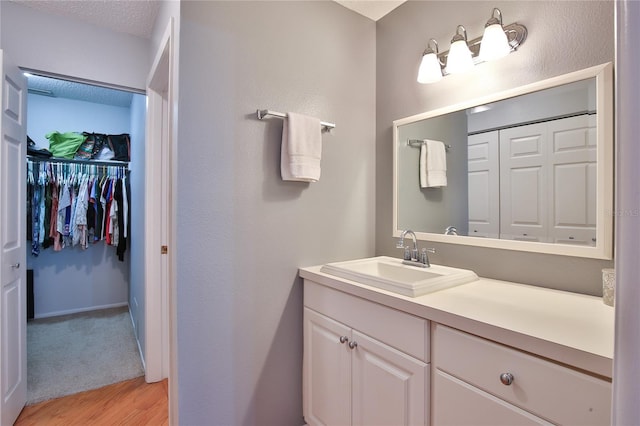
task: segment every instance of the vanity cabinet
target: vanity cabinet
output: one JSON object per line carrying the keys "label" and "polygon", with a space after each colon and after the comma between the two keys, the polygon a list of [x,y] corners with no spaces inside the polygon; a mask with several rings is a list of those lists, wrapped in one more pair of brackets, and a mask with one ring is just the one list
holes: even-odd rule
{"label": "vanity cabinet", "polygon": [[611,382],[614,339],[614,310],[596,297],[483,278],[476,281],[416,297],[403,296],[323,272],[321,265],[299,269],[304,286],[303,414],[309,425],[488,425],[610,425],[612,390]]}
{"label": "vanity cabinet", "polygon": [[429,386],[428,351],[428,321],[363,299],[305,281],[303,384],[303,409],[305,420],[309,425],[427,425],[428,390]]}
{"label": "vanity cabinet", "polygon": [[610,423],[611,407],[611,384],[607,381],[555,363],[461,331],[438,324],[432,328],[432,425],[458,425],[462,424],[489,425],[565,424],[570,425],[604,425]]}

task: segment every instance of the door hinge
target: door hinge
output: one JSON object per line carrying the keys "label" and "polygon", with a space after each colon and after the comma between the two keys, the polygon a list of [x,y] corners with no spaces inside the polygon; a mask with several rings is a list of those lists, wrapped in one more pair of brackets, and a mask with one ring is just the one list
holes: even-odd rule
{"label": "door hinge", "polygon": [[168,252],[168,246],[166,245],[162,245],[161,248],[161,254],[167,254]]}

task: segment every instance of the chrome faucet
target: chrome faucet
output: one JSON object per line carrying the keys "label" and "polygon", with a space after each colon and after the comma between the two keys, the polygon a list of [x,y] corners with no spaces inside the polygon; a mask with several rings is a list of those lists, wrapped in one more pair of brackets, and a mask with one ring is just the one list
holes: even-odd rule
{"label": "chrome faucet", "polygon": [[[397,248],[405,249],[404,254],[404,260],[413,261],[418,261],[418,254],[417,239],[414,231],[408,229],[403,231],[400,237],[400,239],[396,245]],[[412,251],[409,251],[408,246],[406,248],[404,245],[404,239],[407,234],[410,234],[412,238],[414,247]]]}
{"label": "chrome faucet", "polygon": [[458,232],[456,227],[454,226],[448,226],[445,230],[445,235],[458,235]]}
{"label": "chrome faucet", "polygon": [[[430,267],[430,262],[428,256],[428,252],[435,253],[435,249],[431,248],[423,248],[421,253],[419,254],[416,235],[412,230],[406,230],[401,233],[400,239],[397,243],[395,247],[404,249],[403,264],[404,264],[426,268]],[[410,250],[408,246],[404,247],[404,239],[407,234],[411,235],[413,242],[413,250]]]}

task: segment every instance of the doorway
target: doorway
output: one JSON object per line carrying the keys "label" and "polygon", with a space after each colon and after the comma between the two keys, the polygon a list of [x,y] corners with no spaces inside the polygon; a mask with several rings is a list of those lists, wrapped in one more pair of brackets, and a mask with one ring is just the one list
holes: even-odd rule
{"label": "doorway", "polygon": [[[69,209],[71,221],[75,223],[76,201],[88,189],[104,188],[105,195],[117,188],[116,182],[129,189],[127,209],[133,214],[123,215],[128,226],[122,223],[107,232],[108,206],[117,206],[118,202],[100,204],[100,194],[87,204],[96,210],[91,220],[96,226],[87,226],[88,244],[77,244],[73,223],[69,230],[69,238],[61,237],[56,246],[35,227],[28,233],[27,266],[34,272],[33,295],[35,321],[30,322],[28,328],[28,403],[102,386],[144,374],[141,358],[140,340],[144,335],[140,309],[144,309],[144,219],[140,212],[145,208],[140,195],[144,193],[144,153],[146,100],[143,94],[30,73],[28,77],[27,134],[35,146],[29,148],[29,177],[35,173],[37,182],[29,185],[30,189],[38,188],[38,202],[44,204],[44,194],[62,193],[65,188],[74,204]],[[87,137],[72,159],[48,159],[44,153],[57,136],[71,134]],[[126,159],[119,156],[112,160],[114,144],[127,141]],[[106,344],[121,335],[121,344]],[[30,223],[38,216],[33,208]],[[120,364],[108,365],[114,359],[120,359]],[[105,210],[98,219],[98,209]],[[38,221],[48,223],[42,216]],[[65,357],[75,361],[64,362]]]}
{"label": "doorway", "polygon": [[[144,274],[142,279],[144,283],[145,307],[140,310],[140,331],[144,331],[144,344],[141,343],[141,350],[145,355],[145,377],[147,382],[157,381],[172,375],[169,385],[170,403],[175,409],[177,405],[177,395],[175,359],[175,334],[171,329],[175,323],[175,309],[173,305],[175,286],[174,250],[172,245],[175,240],[175,227],[170,218],[175,215],[175,209],[170,196],[162,197],[169,205],[167,222],[169,227],[167,240],[154,240],[162,232],[162,225],[156,215],[156,205],[149,203],[149,193],[158,198],[160,193],[169,195],[169,188],[160,186],[161,177],[165,175],[169,186],[175,187],[175,178],[172,168],[157,168],[151,171],[145,168],[144,175],[145,182],[149,182],[144,201],[145,234],[144,245]],[[172,82],[177,78],[170,74],[174,68],[173,55],[173,18],[170,18],[165,34],[161,41],[148,82],[157,74],[158,69],[163,69],[166,83],[165,109],[166,117],[161,114],[154,127],[147,122],[147,129],[155,129],[153,135],[159,136],[158,132],[165,132],[166,137],[152,138],[150,130],[146,132],[145,146],[149,146],[153,140],[156,148],[161,144],[172,144],[175,139],[174,110],[176,106]],[[17,395],[11,406],[2,405],[0,410],[3,418],[13,415],[17,416],[16,412],[24,404],[25,398],[22,390],[14,392],[12,388],[8,390]],[[2,347],[16,349],[8,354],[2,353],[3,366],[18,361],[26,363],[26,351],[13,344]],[[10,85],[8,90],[3,90],[3,101],[6,94],[10,95],[8,106],[18,106],[27,104],[20,101],[21,85],[14,88]],[[15,225],[16,214],[3,214],[3,227],[17,232],[23,224]],[[17,341],[27,333],[17,333],[10,326],[10,322],[3,321],[0,328],[5,327],[5,336],[12,341]],[[7,269],[4,264],[13,265],[23,265],[27,262],[21,258],[17,262],[6,255],[3,259],[3,277]],[[18,80],[24,80],[16,66],[10,64],[4,57],[3,68],[8,65],[15,69]],[[162,257],[165,257],[166,275],[161,271]],[[24,192],[24,185],[17,189],[9,188],[16,193]],[[177,418],[177,410],[169,410],[173,419]],[[3,380],[13,380],[17,373],[3,378]],[[1,234],[5,239],[18,232]],[[20,173],[11,176],[23,176],[23,169],[19,166]],[[159,111],[150,102],[149,110]],[[172,164],[174,160],[166,158],[165,164]],[[24,318],[24,315],[15,315],[15,319]],[[170,155],[175,147],[167,148]],[[3,318],[12,312],[3,312]],[[7,109],[8,113],[13,114],[13,109]],[[165,255],[160,251],[166,246]],[[26,283],[26,278],[22,277],[22,283]],[[21,195],[18,199],[23,200],[25,195]],[[21,141],[27,137],[23,137],[15,140]],[[20,202],[11,205],[25,205]],[[160,242],[159,246],[150,244]],[[22,258],[25,251],[21,248]],[[3,126],[3,135],[7,127]],[[101,86],[111,86],[107,83]],[[21,177],[20,182],[26,181]],[[165,93],[159,89],[158,93]],[[13,163],[20,164],[20,160]]]}

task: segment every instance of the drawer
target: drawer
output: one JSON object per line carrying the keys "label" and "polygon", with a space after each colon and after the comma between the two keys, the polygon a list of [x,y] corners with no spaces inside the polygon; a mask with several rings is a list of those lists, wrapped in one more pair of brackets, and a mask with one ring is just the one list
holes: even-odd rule
{"label": "drawer", "polygon": [[506,403],[502,400],[469,384],[436,369],[433,379],[433,386],[437,391],[433,393],[431,411],[431,424],[439,426],[458,426],[462,425],[485,426],[530,426],[541,425],[548,426],[552,424],[516,406]]}
{"label": "drawer", "polygon": [[304,305],[309,308],[342,323],[401,351],[425,362],[429,362],[429,322],[425,319],[354,296],[329,288],[308,280],[304,280]]}
{"label": "drawer", "polygon": [[[443,372],[472,385],[490,394],[554,423],[564,424],[601,425],[610,423],[611,407],[611,383],[523,352],[438,324],[432,328],[432,358],[434,373]],[[511,373],[514,379],[512,384],[507,386],[501,383],[500,378],[501,373]]]}

